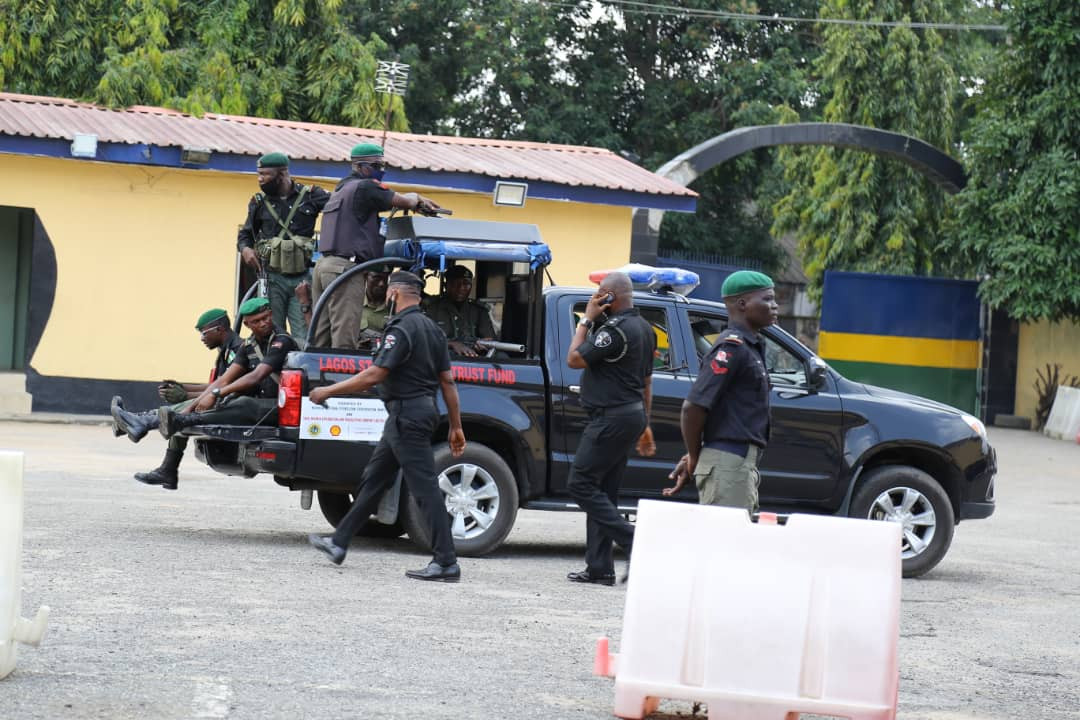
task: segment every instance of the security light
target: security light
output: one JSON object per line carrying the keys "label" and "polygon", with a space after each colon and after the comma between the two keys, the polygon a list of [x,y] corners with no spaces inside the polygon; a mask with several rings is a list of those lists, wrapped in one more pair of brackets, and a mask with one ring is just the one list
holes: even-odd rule
{"label": "security light", "polygon": [[526,200],[528,188],[528,184],[524,183],[508,182],[498,181],[495,186],[493,197],[495,205],[519,207],[523,207]]}
{"label": "security light", "polygon": [[183,147],[181,154],[181,163],[185,164],[200,165],[205,165],[209,163],[211,156],[211,150],[202,148],[195,148]]}
{"label": "security light", "polygon": [[72,157],[89,158],[95,158],[97,149],[97,136],[94,134],[86,134],[76,133],[73,137],[70,149]]}

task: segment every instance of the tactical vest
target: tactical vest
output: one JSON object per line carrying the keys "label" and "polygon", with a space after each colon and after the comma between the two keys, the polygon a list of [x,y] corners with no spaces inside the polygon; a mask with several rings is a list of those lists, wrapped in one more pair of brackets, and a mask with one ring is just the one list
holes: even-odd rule
{"label": "tactical vest", "polygon": [[289,229],[296,212],[312,188],[301,184],[299,193],[284,221],[279,217],[272,204],[265,202],[265,196],[261,193],[256,194],[256,201],[265,207],[279,227],[279,232],[273,237],[261,237],[256,240],[255,247],[257,253],[272,271],[284,274],[296,274],[304,272],[308,269],[315,246],[314,239],[293,234]]}
{"label": "tactical vest", "polygon": [[384,240],[379,234],[379,216],[377,211],[371,210],[360,220],[353,211],[355,197],[364,179],[356,176],[350,176],[333,192],[324,208],[319,245],[320,253],[348,257],[356,257],[358,261],[368,260],[382,255]]}

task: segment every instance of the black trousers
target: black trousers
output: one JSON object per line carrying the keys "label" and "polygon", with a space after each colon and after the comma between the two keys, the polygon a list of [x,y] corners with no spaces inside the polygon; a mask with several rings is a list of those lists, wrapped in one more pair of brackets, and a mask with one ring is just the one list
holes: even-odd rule
{"label": "black trousers", "polygon": [[586,566],[592,575],[609,575],[614,573],[613,541],[628,551],[632,545],[634,528],[618,511],[617,502],[620,487],[630,453],[647,424],[643,408],[638,404],[627,409],[617,408],[592,412],[576,453],[568,482],[568,491],[587,516],[587,533]]}
{"label": "black trousers", "polygon": [[404,470],[404,479],[409,491],[426,517],[429,535],[432,540],[435,561],[444,566],[457,562],[450,525],[442,492],[438,489],[431,440],[439,420],[433,396],[400,401],[387,401],[388,417],[382,435],[362,475],[357,495],[352,506],[335,531],[333,540],[339,547],[347,547],[359,528],[376,510],[381,496],[393,483],[400,468]]}

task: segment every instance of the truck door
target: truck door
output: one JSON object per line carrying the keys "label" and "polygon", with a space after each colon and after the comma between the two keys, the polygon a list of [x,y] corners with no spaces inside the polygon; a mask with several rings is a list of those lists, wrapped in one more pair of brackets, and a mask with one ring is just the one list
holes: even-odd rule
{"label": "truck door", "polygon": [[[771,384],[771,437],[760,464],[761,481],[760,500],[762,506],[772,509],[835,509],[842,500],[843,490],[839,485],[842,462],[842,408],[835,384],[828,377],[824,387],[812,390],[807,381],[808,353],[781,330],[773,326],[763,332],[766,342],[766,362]],[[687,316],[695,349],[690,363],[696,373],[701,358],[728,322],[724,314],[692,309]]]}
{"label": "truck door", "polygon": [[[693,377],[689,375],[683,343],[671,339],[681,337],[673,302],[658,297],[657,300],[635,301],[636,307],[653,328],[657,338],[657,353],[654,361],[652,410],[650,421],[657,447],[656,456],[646,459],[632,451],[622,486],[623,494],[634,496],[659,496],[662,489],[668,485],[667,475],[683,452],[679,418],[680,408]],[[549,345],[548,364],[551,378],[552,416],[552,463],[551,490],[553,494],[566,494],[566,485],[569,469],[588,418],[580,400],[580,384],[583,371],[567,368],[565,361],[566,351],[585,308],[587,296],[561,296],[555,308],[555,316],[549,318],[558,334],[557,355]]]}

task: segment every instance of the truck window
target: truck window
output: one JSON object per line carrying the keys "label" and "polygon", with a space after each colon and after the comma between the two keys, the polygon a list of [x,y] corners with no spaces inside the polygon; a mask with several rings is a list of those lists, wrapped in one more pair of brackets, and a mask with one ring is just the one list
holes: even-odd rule
{"label": "truck window", "polygon": [[[802,360],[778,342],[764,334],[766,366],[773,386],[806,386],[806,370]],[[690,312],[688,318],[692,331],[695,349],[700,359],[705,355],[727,327],[727,318]]]}
{"label": "truck window", "polygon": [[[669,323],[666,310],[660,307],[636,306],[642,317],[650,323],[656,336],[656,349],[654,359],[654,370],[668,370],[673,368],[673,357],[668,329]],[[586,303],[578,303],[573,306],[570,331],[572,337],[574,328],[583,316]]]}

